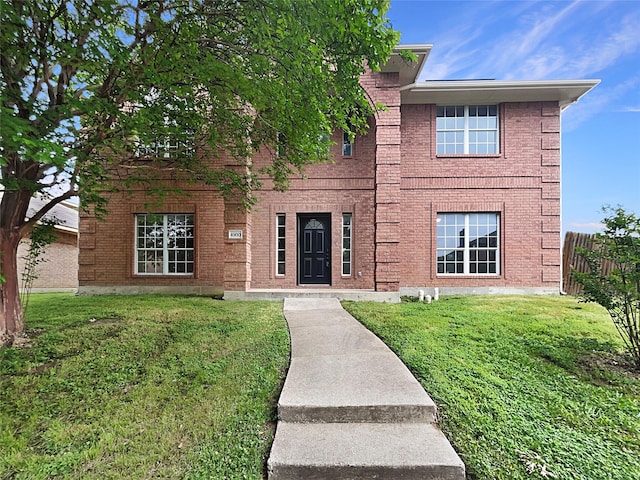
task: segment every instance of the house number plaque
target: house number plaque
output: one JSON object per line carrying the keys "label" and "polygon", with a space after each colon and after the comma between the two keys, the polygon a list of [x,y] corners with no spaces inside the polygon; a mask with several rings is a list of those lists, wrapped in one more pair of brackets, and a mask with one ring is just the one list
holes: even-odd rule
{"label": "house number plaque", "polygon": [[228,239],[237,240],[241,240],[243,237],[243,231],[241,230],[229,230],[228,233]]}

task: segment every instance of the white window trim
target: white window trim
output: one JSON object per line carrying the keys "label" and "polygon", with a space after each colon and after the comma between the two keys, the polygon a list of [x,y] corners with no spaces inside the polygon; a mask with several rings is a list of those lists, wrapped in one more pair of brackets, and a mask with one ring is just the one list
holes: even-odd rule
{"label": "white window trim", "polygon": [[[500,254],[502,247],[500,240],[501,234],[501,214],[498,212],[471,212],[467,213],[461,212],[439,212],[438,215],[453,214],[460,215],[464,215],[465,219],[464,228],[465,233],[463,251],[463,273],[449,273],[445,272],[441,273],[437,273],[437,265],[438,251],[447,249],[438,249],[436,244],[436,276],[459,277],[467,276],[476,277],[499,277],[501,274],[500,264],[501,260]],[[497,232],[495,252],[496,252],[496,273],[470,273],[470,263],[469,228],[470,225],[469,221],[470,215],[477,214],[489,214],[496,215],[496,224]],[[461,250],[459,247],[454,250]],[[436,232],[436,241],[438,237]]]}
{"label": "white window trim", "polygon": [[[279,277],[285,276],[286,272],[286,214],[280,213],[276,215],[276,238],[275,251],[276,255],[275,262],[275,275]],[[285,260],[282,262],[279,261],[279,255],[280,251],[284,252]],[[285,248],[280,250],[279,246],[280,240],[282,238],[285,242]],[[284,235],[280,237],[279,232],[281,226],[284,227],[285,231]],[[280,274],[278,266],[282,263],[284,271]],[[282,218],[282,225],[279,223]]]}
{"label": "white window trim", "polygon": [[[437,105],[440,107],[451,107],[462,106],[464,110],[463,145],[463,153],[439,153],[438,151],[439,145],[436,139],[436,155],[441,156],[463,155],[486,156],[493,156],[500,155],[500,113],[498,104],[489,104],[485,105]],[[469,141],[469,107],[473,106],[496,106],[496,125],[495,132],[496,136],[495,145],[495,152],[491,153],[469,153],[470,146]],[[440,132],[446,132],[459,131],[459,129],[452,129],[438,130],[436,125],[436,134]],[[489,131],[494,131],[494,129],[474,129],[476,130]],[[436,115],[436,123],[437,125],[437,118],[443,118]]]}
{"label": "white window trim", "polygon": [[[353,214],[349,212],[344,212],[342,215],[342,219],[341,238],[342,242],[341,255],[341,276],[346,277],[351,277],[353,274]],[[345,220],[345,216],[349,215],[349,237],[345,236],[344,231],[346,225]],[[350,252],[348,263],[344,261],[344,252],[348,250]],[[345,248],[345,241],[348,237],[349,241],[349,249]],[[348,265],[349,269],[349,274],[345,273],[345,266]]]}
{"label": "white window trim", "polygon": [[[144,276],[193,276],[195,272],[169,272],[169,253],[170,249],[168,247],[168,215],[191,215],[193,218],[195,228],[195,215],[191,213],[171,213],[169,214],[135,214],[135,228],[134,262],[134,271],[135,275]],[[138,232],[138,217],[149,215],[162,215],[163,219],[163,233],[162,252],[163,256],[162,261],[162,272],[141,272],[138,270],[140,250],[138,246],[139,235]],[[195,271],[195,244],[194,247],[186,250],[192,250],[194,255],[193,268]]]}

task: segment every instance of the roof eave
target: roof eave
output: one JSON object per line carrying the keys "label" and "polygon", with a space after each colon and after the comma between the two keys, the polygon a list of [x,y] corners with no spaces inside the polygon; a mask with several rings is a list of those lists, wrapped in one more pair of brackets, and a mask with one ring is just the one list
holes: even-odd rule
{"label": "roof eave", "polygon": [[495,104],[509,102],[547,101],[557,101],[562,109],[577,101],[601,81],[590,79],[588,80],[552,80],[518,81],[474,80],[446,81],[430,81],[410,84],[401,88],[403,104]]}
{"label": "roof eave", "polygon": [[[404,44],[397,46],[388,61],[381,67],[381,71],[385,73],[399,73],[400,86],[415,84],[425,64],[433,45],[431,44]],[[416,55],[417,61],[413,62],[409,62],[403,59],[400,53],[405,51],[411,51]]]}

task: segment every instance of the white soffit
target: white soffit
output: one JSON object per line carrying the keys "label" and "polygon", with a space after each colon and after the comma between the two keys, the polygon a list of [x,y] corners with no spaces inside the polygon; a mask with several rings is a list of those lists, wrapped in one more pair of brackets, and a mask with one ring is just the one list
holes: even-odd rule
{"label": "white soffit", "polygon": [[519,81],[473,80],[443,80],[441,81],[430,81],[415,83],[401,87],[402,104],[472,105],[476,104],[496,104],[508,102],[518,102],[557,101],[561,107],[565,107],[575,102],[600,82],[600,80],[553,80]]}
{"label": "white soffit", "polygon": [[[397,46],[386,64],[381,67],[381,71],[387,73],[391,73],[395,72],[399,73],[400,86],[415,84],[416,81],[423,67],[432,48],[432,44],[405,44]],[[400,51],[411,50],[417,57],[417,62],[406,62],[400,55]]]}

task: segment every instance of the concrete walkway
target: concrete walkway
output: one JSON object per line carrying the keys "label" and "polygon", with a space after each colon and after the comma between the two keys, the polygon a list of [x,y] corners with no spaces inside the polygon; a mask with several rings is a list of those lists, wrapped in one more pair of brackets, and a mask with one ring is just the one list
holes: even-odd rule
{"label": "concrete walkway", "polygon": [[446,479],[465,480],[464,465],[436,424],[436,406],[407,368],[388,347],[344,310],[337,299],[296,299],[285,299],[284,314],[289,326],[292,346],[291,363],[278,406],[279,421],[268,464],[269,480],[300,479]]}

